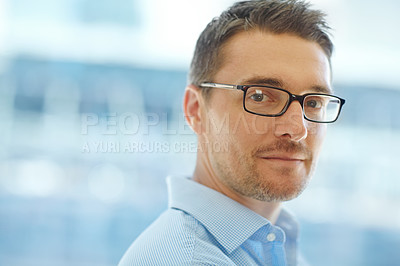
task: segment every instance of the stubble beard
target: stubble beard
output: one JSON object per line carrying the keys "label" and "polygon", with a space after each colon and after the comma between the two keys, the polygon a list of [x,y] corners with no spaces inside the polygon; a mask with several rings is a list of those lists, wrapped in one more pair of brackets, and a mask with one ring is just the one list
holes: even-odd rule
{"label": "stubble beard", "polygon": [[[240,153],[236,147],[232,146],[229,152],[230,159],[231,164],[217,155],[214,161],[217,174],[219,178],[225,185],[235,192],[243,196],[266,202],[276,202],[287,201],[295,198],[301,194],[307,186],[314,169],[314,165],[312,155],[306,148],[299,144],[284,140],[285,141],[278,141],[272,145],[260,147],[249,155]],[[269,151],[301,152],[307,155],[311,165],[304,176],[298,177],[294,169],[287,167],[274,168],[270,171],[261,173],[257,167],[257,155]]]}

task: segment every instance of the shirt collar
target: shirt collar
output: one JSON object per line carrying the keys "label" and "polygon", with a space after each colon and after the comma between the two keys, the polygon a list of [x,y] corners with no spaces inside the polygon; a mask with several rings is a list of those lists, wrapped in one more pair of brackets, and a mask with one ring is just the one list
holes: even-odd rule
{"label": "shirt collar", "polygon": [[[226,196],[212,189],[198,183],[188,178],[174,177],[169,176],[167,179],[169,194],[169,207],[179,209],[188,213],[205,226],[206,228],[229,253],[233,251],[263,226],[271,226],[269,221],[246,207]],[[284,212],[285,217],[289,215],[287,212]],[[284,219],[280,217],[278,221]]]}

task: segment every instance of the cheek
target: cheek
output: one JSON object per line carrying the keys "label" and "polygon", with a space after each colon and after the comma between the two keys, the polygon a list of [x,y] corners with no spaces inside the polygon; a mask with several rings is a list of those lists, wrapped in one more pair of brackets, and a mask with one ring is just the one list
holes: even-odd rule
{"label": "cheek", "polygon": [[321,124],[310,122],[308,122],[307,126],[308,134],[307,138],[311,149],[312,149],[314,153],[318,154],[321,147],[325,138],[327,129],[327,125],[325,124]]}
{"label": "cheek", "polygon": [[248,117],[247,113],[241,112],[242,111],[236,112],[231,111],[226,113],[220,112],[217,113],[213,112],[209,112],[207,122],[207,134],[203,137],[207,138],[207,142],[220,144],[228,148],[231,155],[237,156],[244,153],[258,142],[258,138],[263,136],[260,134],[255,134],[254,131],[253,121],[252,117]]}
{"label": "cheek", "polygon": [[271,121],[266,121],[265,117],[254,115],[243,110],[231,115],[230,124],[230,128],[232,133],[239,136],[244,140],[246,138],[257,139],[259,136],[264,137],[267,132],[271,129]]}

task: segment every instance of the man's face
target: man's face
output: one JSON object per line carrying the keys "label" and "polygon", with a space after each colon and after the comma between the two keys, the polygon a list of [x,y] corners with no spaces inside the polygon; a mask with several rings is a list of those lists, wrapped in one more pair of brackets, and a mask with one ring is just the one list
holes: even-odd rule
{"label": "man's face", "polygon": [[[326,125],[307,121],[303,117],[301,105],[298,101],[292,102],[285,114],[279,117],[264,117],[251,114],[245,111],[242,104],[243,92],[238,90],[213,89],[209,98],[202,111],[208,128],[199,137],[199,142],[208,143],[207,158],[211,166],[211,170],[221,183],[240,195],[264,201],[282,201],[294,198],[302,192],[311,176],[326,132]],[[325,88],[329,93],[330,87],[330,66],[326,56],[318,44],[287,34],[275,35],[254,30],[236,34],[223,46],[221,58],[223,63],[211,82],[241,85],[266,85],[277,86],[299,95],[311,92],[320,92]],[[217,150],[212,147],[228,147],[228,151],[224,149]]]}

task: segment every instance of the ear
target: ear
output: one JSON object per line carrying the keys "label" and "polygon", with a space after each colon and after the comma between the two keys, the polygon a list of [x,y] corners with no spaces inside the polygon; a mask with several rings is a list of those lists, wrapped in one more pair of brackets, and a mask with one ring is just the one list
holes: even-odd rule
{"label": "ear", "polygon": [[188,85],[185,90],[183,104],[183,108],[186,120],[189,125],[196,134],[200,134],[201,132],[201,126],[202,120],[201,111],[201,107],[203,103],[202,101],[203,99],[201,93],[201,89],[193,85]]}

